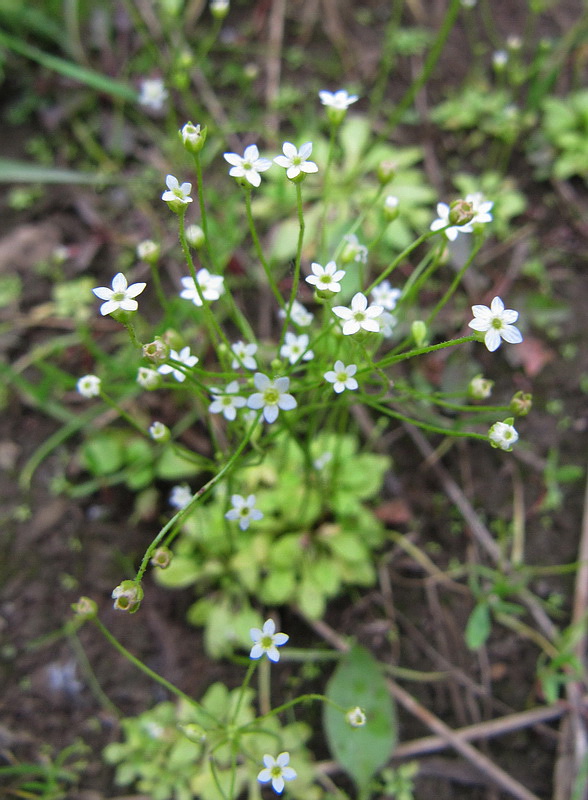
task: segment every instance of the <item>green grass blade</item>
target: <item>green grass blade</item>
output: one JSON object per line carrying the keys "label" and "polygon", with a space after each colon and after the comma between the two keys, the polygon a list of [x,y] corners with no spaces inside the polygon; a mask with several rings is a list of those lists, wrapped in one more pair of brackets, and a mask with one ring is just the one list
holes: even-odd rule
{"label": "green grass blade", "polygon": [[10,159],[0,159],[0,183],[84,184],[103,184],[109,181],[110,177],[97,173],[86,173],[74,170],[49,167],[43,165]]}

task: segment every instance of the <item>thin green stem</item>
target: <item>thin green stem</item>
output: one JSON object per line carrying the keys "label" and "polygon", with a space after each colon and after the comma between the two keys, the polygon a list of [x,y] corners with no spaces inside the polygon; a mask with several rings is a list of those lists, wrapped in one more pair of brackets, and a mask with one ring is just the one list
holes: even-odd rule
{"label": "thin green stem", "polygon": [[459,286],[464,275],[482,246],[483,241],[481,238],[480,240],[473,249],[465,263],[454,278],[449,288],[430,313],[425,321],[428,326],[432,321],[451,298],[458,287]]}
{"label": "thin green stem", "polygon": [[329,205],[330,185],[331,170],[333,161],[335,141],[336,134],[339,127],[339,124],[331,124],[327,161],[324,172],[322,199],[323,203],[323,211],[319,231],[318,252],[324,256],[324,248],[326,229],[326,224],[328,216]]}
{"label": "thin green stem", "polygon": [[293,281],[283,326],[278,347],[278,351],[283,343],[290,320],[292,308],[297,294],[300,278],[301,260],[304,235],[305,229],[305,225],[302,200],[301,183],[296,182],[297,210],[299,227],[296,256]]}
{"label": "thin green stem", "polygon": [[210,243],[208,224],[208,218],[204,198],[202,165],[200,152],[193,153],[196,171],[197,181],[197,192],[202,230],[204,234],[205,244],[205,249],[209,264],[213,270],[215,264]]}
{"label": "thin green stem", "polygon": [[248,187],[244,187],[246,206],[246,213],[250,232],[253,240],[254,248],[266,275],[269,285],[280,307],[285,310],[286,305],[284,300],[281,295],[273,275],[269,264],[263,252],[253,217],[251,202],[251,189]]}
{"label": "thin green stem", "polygon": [[[374,367],[384,368],[416,356],[422,355],[439,350],[477,340],[476,335],[471,335],[447,341],[434,345],[430,345],[415,349],[402,353],[383,358],[378,362],[374,362]],[[362,372],[369,368],[365,368]]]}

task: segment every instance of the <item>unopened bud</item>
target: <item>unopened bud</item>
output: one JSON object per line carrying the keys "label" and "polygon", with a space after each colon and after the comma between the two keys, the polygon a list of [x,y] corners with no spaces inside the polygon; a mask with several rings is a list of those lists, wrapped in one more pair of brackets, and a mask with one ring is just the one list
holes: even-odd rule
{"label": "unopened bud", "polygon": [[519,391],[517,391],[510,401],[509,409],[517,416],[526,416],[532,408],[533,401],[532,394]]}
{"label": "unopened bud", "polygon": [[411,332],[414,340],[417,347],[422,347],[426,346],[428,338],[428,334],[427,327],[425,322],[421,320],[415,320],[411,326]]}
{"label": "unopened bud", "polygon": [[468,224],[475,217],[475,212],[472,203],[462,199],[458,199],[450,204],[449,220],[452,225],[459,227]]}
{"label": "unopened bud", "polygon": [[474,377],[470,382],[468,388],[468,396],[474,400],[485,400],[490,396],[494,385],[494,381],[485,378],[480,374]]}
{"label": "unopened bud", "polygon": [[113,608],[131,613],[135,613],[139,608],[144,595],[141,585],[131,580],[125,580],[114,589],[111,597],[115,600]]}
{"label": "unopened bud", "polygon": [[185,124],[179,132],[184,146],[190,153],[197,153],[201,151],[204,146],[206,139],[207,131],[206,127],[202,128],[199,124],[195,125],[190,121]]}
{"label": "unopened bud", "polygon": [[390,160],[384,160],[378,164],[377,171],[377,176],[379,183],[383,186],[391,182],[396,175],[397,171],[397,163]]}
{"label": "unopened bud", "polygon": [[150,391],[159,388],[162,382],[162,376],[155,370],[145,367],[139,367],[137,377],[137,382],[142,388]]}
{"label": "unopened bud", "polygon": [[211,0],[210,5],[210,10],[212,15],[216,18],[220,20],[224,19],[228,14],[230,5],[229,0]]}
{"label": "unopened bud", "polygon": [[390,195],[385,198],[384,205],[384,213],[386,217],[390,222],[396,219],[399,215],[399,209],[398,207],[399,201],[397,197],[392,195]]}
{"label": "unopened bud", "polygon": [[155,242],[151,240],[144,240],[137,245],[137,256],[148,263],[155,263],[158,261],[160,254],[160,246]]}
{"label": "unopened bud", "polygon": [[164,424],[158,421],[154,421],[149,428],[149,434],[152,439],[157,442],[165,442],[169,440],[171,436],[169,428]]}
{"label": "unopened bud", "polygon": [[85,596],[81,596],[78,601],[70,606],[78,618],[87,620],[95,618],[97,615],[97,605],[95,601]]}
{"label": "unopened bud", "polygon": [[186,228],[185,232],[188,243],[193,247],[197,249],[202,247],[205,242],[205,236],[203,231],[201,227],[195,224],[192,224]]}

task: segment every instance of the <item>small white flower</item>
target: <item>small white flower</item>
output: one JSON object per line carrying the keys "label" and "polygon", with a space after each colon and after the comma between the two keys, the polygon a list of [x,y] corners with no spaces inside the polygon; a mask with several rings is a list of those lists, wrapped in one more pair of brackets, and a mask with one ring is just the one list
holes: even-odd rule
{"label": "small white flower", "polygon": [[88,399],[99,396],[101,389],[101,379],[95,375],[89,374],[82,377],[77,381],[77,391],[84,397]]}
{"label": "small white flower", "polygon": [[467,8],[473,8],[477,4],[477,0],[461,0],[461,3],[462,7]]}
{"label": "small white flower", "polygon": [[231,369],[238,369],[241,365],[246,369],[252,370],[257,369],[257,364],[255,358],[253,357],[256,353],[258,348],[257,344],[253,343],[247,343],[247,344],[240,340],[230,346],[235,357],[231,363]]}
{"label": "small white flower", "polygon": [[[449,216],[451,208],[445,203],[437,203],[437,209],[438,219],[434,220],[430,227],[430,231],[436,231],[446,227],[446,226],[450,224]],[[444,232],[445,236],[451,241],[455,241],[459,233],[469,233],[473,231],[471,223],[468,223],[460,226],[454,226],[447,228]]]}
{"label": "small white flower", "polygon": [[177,485],[172,488],[169,499],[169,504],[178,509],[184,508],[193,499],[193,494],[190,488],[186,483],[181,485]]}
{"label": "small white flower", "polygon": [[307,174],[316,173],[318,170],[316,163],[307,160],[312,151],[312,142],[303,143],[299,151],[291,142],[285,142],[282,148],[284,154],[274,158],[274,163],[286,169],[287,177],[292,180],[296,179],[303,173]]}
{"label": "small white flower", "polygon": [[195,248],[199,248],[203,246],[205,242],[205,237],[204,232],[201,227],[195,224],[190,224],[185,230],[186,239],[191,246]]}
{"label": "small white flower", "polygon": [[[307,310],[303,305],[296,300],[293,301],[290,313],[290,320],[292,322],[300,327],[307,327],[311,324],[314,317],[312,313]],[[285,318],[287,312],[283,309],[279,309],[279,318]]]}
{"label": "small white flower", "polygon": [[399,198],[393,195],[389,195],[385,198],[384,205],[385,209],[390,212],[396,211],[398,207],[399,203]]}
{"label": "small white flower", "polygon": [[250,396],[247,403],[248,407],[255,410],[263,409],[263,416],[268,423],[273,423],[277,418],[280,410],[293,410],[297,405],[295,398],[287,392],[289,385],[289,378],[283,377],[272,380],[264,374],[260,373],[256,373],[254,377],[254,384],[258,391]]}
{"label": "small white flower", "polygon": [[211,392],[214,398],[213,402],[209,405],[209,411],[214,414],[222,413],[226,420],[233,421],[236,417],[236,409],[241,408],[246,405],[246,399],[236,394],[239,390],[239,385],[236,380],[229,383],[223,392],[216,388],[212,388]]}
{"label": "small white flower", "polygon": [[345,271],[338,269],[335,261],[330,261],[324,267],[315,262],[311,263],[311,269],[313,274],[306,277],[306,282],[316,287],[316,289],[323,292],[336,293],[341,290],[340,282],[345,275]]}
{"label": "small white flower", "polygon": [[140,92],[138,100],[139,104],[154,111],[160,111],[165,101],[168,97],[168,92],[165,88],[163,81],[158,78],[154,79],[146,79],[141,82],[140,88]]}
{"label": "small white flower", "polygon": [[464,201],[471,203],[474,212],[474,216],[470,224],[484,224],[493,220],[492,214],[489,213],[493,207],[494,203],[485,199],[482,193],[478,192],[475,193],[467,194]]}
{"label": "small white flower", "polygon": [[346,90],[339,90],[333,93],[325,90],[319,91],[319,97],[323,105],[338,110],[345,110],[360,98],[356,95],[349,95]]}
{"label": "small white flower", "polygon": [[334,369],[325,373],[324,378],[329,382],[333,384],[333,389],[337,394],[342,393],[345,389],[354,390],[358,388],[358,381],[353,377],[357,371],[357,365],[353,364],[345,366],[341,360],[337,360],[334,365]]}
{"label": "small white flower", "polygon": [[507,421],[494,423],[489,430],[488,435],[489,440],[492,446],[506,451],[510,451],[519,438],[518,433],[512,424]]}
{"label": "small white flower", "polygon": [[112,289],[105,287],[98,287],[91,290],[100,299],[105,301],[100,308],[101,315],[108,315],[120,309],[126,311],[136,311],[138,307],[138,303],[134,298],[140,294],[146,287],[146,283],[142,282],[132,284],[128,287],[127,280],[123,274],[119,272],[114,277],[112,281]]}
{"label": "small white flower", "polygon": [[212,15],[220,19],[224,18],[228,13],[230,4],[228,0],[211,0],[209,5]]}
{"label": "small white flower", "polygon": [[468,396],[475,400],[484,400],[491,396],[494,381],[484,378],[482,374],[478,374],[472,378],[468,386]]}
{"label": "small white flower", "polygon": [[344,236],[345,245],[344,245],[341,257],[344,263],[348,263],[352,261],[359,263],[367,263],[368,250],[366,246],[359,243],[357,235],[353,234],[348,234]]}
{"label": "small white flower", "polygon": [[158,244],[151,240],[144,240],[139,242],[136,249],[137,255],[141,260],[150,261],[156,261],[159,256],[160,248]]}
{"label": "small white flower", "polygon": [[[185,346],[179,353],[172,349],[169,354],[169,358],[175,361],[180,362],[188,368],[191,368],[197,364],[199,360],[197,356],[191,354],[189,346]],[[185,372],[170,364],[162,364],[157,370],[161,375],[173,374],[173,377],[179,382],[184,382],[186,377]]]}
{"label": "small white flower", "polygon": [[159,421],[154,421],[149,428],[149,435],[154,441],[161,442],[167,441],[170,437],[170,432],[168,427],[164,424]]}
{"label": "small white flower", "polygon": [[384,280],[372,290],[371,295],[373,302],[377,305],[381,306],[386,310],[393,310],[396,306],[398,300],[402,293],[400,289],[392,288],[388,280]]}
{"label": "small white flower", "polygon": [[166,176],[166,185],[168,188],[162,195],[162,200],[175,206],[187,205],[193,201],[190,195],[192,188],[192,184],[188,182],[183,182],[180,186],[178,179],[174,176],[170,174]]}
{"label": "small white flower", "polygon": [[261,180],[259,173],[265,171],[271,167],[272,163],[269,159],[259,157],[259,152],[256,145],[250,145],[245,148],[243,157],[233,153],[224,153],[223,157],[232,166],[229,171],[229,175],[236,178],[243,178],[254,187],[259,187]]}
{"label": "small white flower", "polygon": [[[207,269],[203,268],[198,271],[196,276],[200,290],[204,299],[210,302],[218,299],[224,292],[224,278],[219,275],[210,274]],[[191,276],[187,276],[180,279],[184,288],[180,293],[180,298],[191,300],[195,306],[202,306],[202,301],[196,287],[194,280]]]}
{"label": "small white flower", "polygon": [[234,493],[231,497],[232,508],[224,516],[229,520],[234,521],[238,521],[240,529],[244,531],[249,527],[251,521],[256,521],[262,519],[264,515],[259,509],[255,508],[255,495],[251,494],[246,498]]}
{"label": "small white flower", "polygon": [[200,150],[204,144],[206,130],[203,132],[199,124],[194,125],[192,122],[186,122],[179,132],[184,146],[193,152],[196,152]]}
{"label": "small white flower", "polygon": [[398,321],[396,317],[388,312],[384,310],[379,318],[380,328],[380,332],[385,339],[391,338],[394,334],[394,329],[396,326]]}
{"label": "small white flower", "polygon": [[250,629],[250,635],[254,644],[250,652],[250,659],[260,659],[265,653],[271,661],[278,662],[280,655],[277,648],[284,645],[290,638],[286,633],[275,633],[275,623],[271,618],[265,621],[262,629],[256,628]]}
{"label": "small white flower", "polygon": [[504,69],[504,68],[508,62],[508,55],[507,51],[503,50],[498,50],[493,53],[492,58],[493,65],[495,69],[500,70]]}
{"label": "small white flower", "polygon": [[265,768],[260,771],[258,775],[258,781],[262,783],[267,783],[271,781],[272,787],[277,794],[281,794],[284,790],[285,782],[297,778],[297,773],[292,767],[288,766],[290,757],[288,752],[282,752],[275,759],[270,755],[267,754],[263,756],[263,761]]}
{"label": "small white flower", "polygon": [[518,312],[511,309],[505,309],[502,301],[498,296],[492,300],[490,308],[483,305],[476,305],[471,308],[475,318],[468,323],[469,327],[476,331],[485,333],[484,339],[486,347],[490,352],[494,352],[500,345],[502,339],[511,344],[523,342],[523,338],[518,328],[512,325],[518,318]]}
{"label": "small white flower", "polygon": [[381,306],[375,305],[368,306],[368,301],[365,295],[358,291],[353,297],[351,303],[351,308],[341,306],[333,307],[332,311],[335,315],[344,320],[343,331],[343,335],[349,335],[357,333],[361,329],[372,332],[379,332],[380,326],[376,318],[380,316],[384,310]]}
{"label": "small white flower", "polygon": [[137,383],[143,388],[147,390],[152,390],[158,388],[161,384],[161,377],[157,371],[146,367],[139,367],[137,377]]}
{"label": "small white flower", "polygon": [[280,350],[280,356],[289,360],[290,364],[294,364],[302,358],[303,361],[311,360],[314,356],[313,352],[307,349],[309,342],[309,336],[305,334],[298,335],[288,331],[285,335],[285,341]]}
{"label": "small white flower", "polygon": [[328,463],[332,460],[333,455],[330,451],[326,451],[314,460],[313,463],[314,468],[318,471],[321,471],[326,465]]}
{"label": "small white flower", "polygon": [[357,706],[348,710],[345,715],[345,719],[350,726],[356,728],[365,726],[367,721],[366,715],[364,711],[358,706]]}

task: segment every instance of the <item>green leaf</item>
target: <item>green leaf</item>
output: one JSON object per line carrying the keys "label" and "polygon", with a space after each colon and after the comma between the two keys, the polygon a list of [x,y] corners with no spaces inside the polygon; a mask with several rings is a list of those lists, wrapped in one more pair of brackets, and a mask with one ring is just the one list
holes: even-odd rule
{"label": "green leaf", "polygon": [[485,602],[481,602],[476,605],[471,614],[466,625],[465,634],[465,640],[469,649],[476,650],[480,648],[486,641],[490,634],[491,626],[491,618],[488,604]]}
{"label": "green leaf", "polygon": [[83,446],[81,452],[81,459],[86,469],[94,475],[99,477],[111,474],[119,470],[124,466],[125,460],[125,450],[121,438],[114,433],[103,432],[95,438],[87,441]]}
{"label": "green leaf", "polygon": [[366,713],[367,723],[363,728],[353,728],[346,722],[341,711],[329,704],[324,706],[324,726],[331,753],[353,779],[361,792],[366,790],[370,781],[382,765],[388,761],[397,740],[397,725],[395,708],[379,664],[364,647],[355,646],[339,664],[328,684],[326,694],[330,701],[347,710],[359,706]]}
{"label": "green leaf", "polygon": [[45,165],[2,158],[0,162],[0,183],[37,183],[60,184],[64,183],[71,184],[105,184],[114,179],[96,172],[90,173],[85,173],[77,170],[49,167]]}
{"label": "green leaf", "polygon": [[189,459],[183,457],[170,448],[165,448],[157,463],[156,470],[157,476],[163,479],[173,481],[189,477],[196,474],[202,470],[202,466]]}

